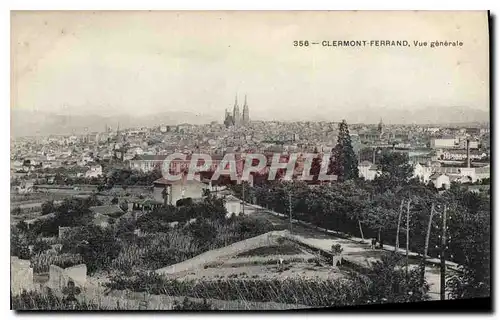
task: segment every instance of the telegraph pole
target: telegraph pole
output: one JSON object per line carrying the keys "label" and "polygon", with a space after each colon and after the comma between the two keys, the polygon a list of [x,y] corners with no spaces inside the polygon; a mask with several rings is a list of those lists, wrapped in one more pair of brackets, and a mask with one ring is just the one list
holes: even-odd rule
{"label": "telegraph pole", "polygon": [[422,266],[421,283],[422,289],[423,291],[423,286],[425,279],[425,264],[428,251],[430,235],[431,231],[433,215],[434,215],[435,209],[434,203],[432,203],[429,221],[426,237],[424,251],[422,259]]}
{"label": "telegraph pole", "polygon": [[407,204],[406,224],[406,277],[408,277],[408,273],[409,255],[409,226],[410,212],[410,208],[411,200],[410,198]]}
{"label": "telegraph pole", "polygon": [[395,252],[398,253],[399,253],[399,233],[400,229],[401,219],[404,203],[404,198],[402,201],[401,199],[400,209],[399,207],[398,221],[396,235],[396,241]]}
{"label": "telegraph pole", "polygon": [[243,180],[242,183],[242,199],[243,197],[242,204],[242,213],[244,216],[245,212],[245,184]]}
{"label": "telegraph pole", "polygon": [[445,258],[446,244],[446,232],[447,208],[445,204],[443,211],[442,218],[443,222],[442,223],[441,248],[441,252],[440,256],[441,260],[440,271],[440,296],[441,300],[445,300],[446,278],[445,279],[446,273],[446,262]]}
{"label": "telegraph pole", "polygon": [[292,233],[292,208],[291,193],[289,193],[289,216],[290,222],[289,220],[290,226],[290,233]]}
{"label": "telegraph pole", "polygon": [[426,237],[425,244],[423,259],[424,263],[427,255],[429,244],[430,235],[432,223],[432,221],[435,209],[434,203],[432,203],[429,221]]}

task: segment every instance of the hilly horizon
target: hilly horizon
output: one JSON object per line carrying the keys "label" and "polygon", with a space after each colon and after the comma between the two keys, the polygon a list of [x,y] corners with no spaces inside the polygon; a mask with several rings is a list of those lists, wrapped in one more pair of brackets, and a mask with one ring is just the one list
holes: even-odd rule
{"label": "hilly horizon", "polygon": [[[116,129],[119,124],[120,128],[147,127],[162,125],[176,125],[184,123],[197,124],[195,125],[207,124],[213,121],[222,122],[223,113],[214,115],[197,113],[185,111],[171,111],[140,116],[123,114],[111,116],[107,116],[91,114],[85,115],[64,115],[40,111],[11,109],[11,136],[16,137],[24,136],[76,134],[87,132],[102,132],[106,126]],[[278,113],[266,119],[250,116],[252,120],[269,121],[282,121],[286,122],[297,121],[339,121],[344,119],[349,123],[360,123],[373,124],[377,123],[382,119],[385,124],[399,124],[403,125],[414,124],[456,124],[484,122],[489,122],[489,112],[467,107],[458,107],[436,108],[429,107],[415,110],[385,109],[374,109],[366,108],[361,110],[357,109],[344,110],[336,113],[332,116],[326,112],[305,118],[293,119],[294,118],[284,119]]]}

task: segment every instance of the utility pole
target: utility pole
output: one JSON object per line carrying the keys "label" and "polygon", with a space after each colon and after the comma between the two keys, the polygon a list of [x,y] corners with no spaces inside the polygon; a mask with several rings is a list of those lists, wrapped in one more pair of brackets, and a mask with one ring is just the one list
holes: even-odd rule
{"label": "utility pole", "polygon": [[422,263],[421,286],[423,291],[423,286],[425,279],[425,264],[428,251],[430,235],[431,231],[433,215],[434,215],[435,209],[434,203],[432,203],[430,215],[427,232],[425,241],[424,254],[423,252]]}
{"label": "utility pole", "polygon": [[408,273],[409,257],[409,225],[410,213],[410,209],[411,199],[409,199],[407,205],[406,224],[406,277],[408,277]]}
{"label": "utility pole", "polygon": [[402,199],[401,202],[399,210],[398,221],[396,235],[396,241],[395,252],[398,253],[399,251],[399,236],[400,226],[402,214],[402,212],[404,204],[404,199]]}
{"label": "utility pole", "polygon": [[447,208],[445,204],[443,211],[442,218],[443,222],[442,223],[441,248],[441,252],[440,256],[441,260],[440,273],[440,295],[441,300],[445,300],[446,278],[445,279],[446,273],[445,275],[446,267],[445,253],[446,249],[446,232]]}
{"label": "utility pole", "polygon": [[243,180],[242,183],[242,199],[243,197],[242,202],[242,213],[244,216],[245,212],[245,184]]}
{"label": "utility pole", "polygon": [[434,203],[432,203],[430,215],[427,232],[426,236],[424,252],[423,257],[424,264],[425,263],[425,259],[427,255],[428,251],[430,235],[432,223],[432,221],[435,209]]}
{"label": "utility pole", "polygon": [[289,220],[290,226],[290,233],[292,233],[292,208],[291,193],[289,193],[289,216],[290,222]]}

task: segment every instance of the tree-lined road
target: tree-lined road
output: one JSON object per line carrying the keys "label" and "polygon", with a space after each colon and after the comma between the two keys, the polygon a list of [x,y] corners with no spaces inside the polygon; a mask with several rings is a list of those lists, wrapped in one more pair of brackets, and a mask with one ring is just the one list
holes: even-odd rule
{"label": "tree-lined road", "polygon": [[[382,253],[396,249],[392,246],[384,245],[384,249],[371,249],[370,244],[365,240],[358,238],[352,237],[348,239],[337,237],[327,232],[323,229],[319,229],[293,219],[293,237],[298,241],[306,245],[323,251],[330,252],[332,245],[338,244],[342,246],[343,250],[342,255],[344,259],[352,263],[365,267],[370,267],[373,262],[380,260]],[[289,229],[290,224],[288,218],[282,214],[271,211],[256,205],[245,204],[245,214],[264,219],[278,230]],[[428,263],[426,267],[426,279],[430,288],[429,295],[432,300],[439,300],[440,296],[440,268]],[[409,267],[414,268],[418,267],[419,262],[417,253],[410,252]],[[447,266],[455,268],[458,266],[451,262],[447,262]],[[438,263],[437,259],[428,259],[427,261],[431,263]]]}

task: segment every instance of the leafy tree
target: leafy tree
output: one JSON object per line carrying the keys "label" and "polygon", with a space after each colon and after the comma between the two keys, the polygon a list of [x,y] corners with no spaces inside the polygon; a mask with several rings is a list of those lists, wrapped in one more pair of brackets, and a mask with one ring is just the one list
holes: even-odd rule
{"label": "leafy tree", "polygon": [[34,243],[33,250],[33,254],[39,254],[51,248],[51,246],[45,241],[40,239],[36,239],[38,240]]}
{"label": "leafy tree", "polygon": [[164,232],[170,229],[170,222],[176,221],[180,222],[184,222],[192,218],[190,217],[182,216],[181,209],[173,206],[168,206],[166,207],[158,208],[149,213],[138,218],[136,225],[141,230],[148,232]]}
{"label": "leafy tree", "polygon": [[239,216],[235,218],[236,224],[235,230],[237,234],[241,235],[245,238],[265,233],[271,231],[272,227],[269,225],[263,223],[256,218],[248,216]]}
{"label": "leafy tree", "polygon": [[11,256],[16,256],[21,259],[30,259],[30,252],[28,246],[29,244],[25,232],[16,227],[11,227],[10,238],[11,238],[10,243],[10,252]]}
{"label": "leafy tree", "polygon": [[[454,207],[452,206],[449,211],[448,232],[448,246],[447,255],[460,264],[461,273],[451,275],[447,281],[447,285],[451,292],[454,298],[488,297],[491,293],[491,272],[490,267],[491,263],[490,220],[490,211],[481,210],[479,211],[459,206]],[[481,203],[477,206],[481,208]]]}
{"label": "leafy tree", "polygon": [[66,239],[63,243],[63,251],[80,254],[88,268],[89,273],[92,273],[98,270],[109,268],[112,260],[118,256],[121,247],[119,242],[117,241],[113,230],[92,225],[88,225],[79,229],[72,238]]}
{"label": "leafy tree", "polygon": [[428,284],[424,281],[423,288],[420,279],[420,270],[416,269],[411,269],[407,278],[405,272],[402,266],[402,261],[401,257],[395,254],[384,254],[379,261],[375,262],[367,274],[370,284],[364,298],[367,303],[393,303],[416,302],[429,299],[427,293],[429,289]]}
{"label": "leafy tree", "polygon": [[198,204],[194,206],[201,214],[201,216],[212,220],[217,220],[222,221],[226,219],[227,212],[224,199],[213,196],[209,196],[204,198],[202,203]]}
{"label": "leafy tree", "polygon": [[41,210],[41,214],[44,215],[51,213],[55,211],[54,201],[47,201],[43,203],[42,202]]}
{"label": "leafy tree", "polygon": [[322,155],[318,154],[313,158],[311,165],[310,175],[313,176],[312,181],[313,184],[317,184],[319,181],[319,176],[321,171],[322,159]]}
{"label": "leafy tree", "polygon": [[137,227],[136,222],[133,218],[121,218],[114,224],[115,232],[117,238],[132,238],[134,232]]}
{"label": "leafy tree", "polygon": [[339,129],[337,145],[332,149],[332,158],[330,162],[330,173],[337,175],[337,180],[342,181],[353,179],[358,179],[359,175],[358,166],[357,168],[358,162],[355,153],[353,149],[349,132],[348,125],[344,119],[339,125]]}
{"label": "leafy tree", "polygon": [[95,202],[90,198],[85,199],[73,198],[64,200],[56,209],[56,214],[55,218],[47,220],[43,223],[43,229],[52,234],[57,234],[58,226],[66,227],[83,226],[92,222],[93,218],[93,214],[89,209],[91,205],[99,204],[99,202]]}
{"label": "leafy tree", "polygon": [[407,184],[410,179],[413,175],[413,166],[409,163],[409,159],[407,154],[403,153],[391,152],[384,152],[380,159],[379,168],[381,172],[381,175],[376,177],[375,182],[383,190],[390,188],[394,189],[403,185]]}
{"label": "leafy tree", "polygon": [[212,243],[215,238],[216,234],[216,230],[214,226],[206,219],[198,218],[195,222],[188,225],[187,228],[188,231],[192,236],[196,244],[205,251],[208,250],[210,243]]}
{"label": "leafy tree", "polygon": [[377,230],[378,234],[378,240],[381,241],[383,236],[383,232],[395,226],[397,220],[398,212],[391,208],[386,208],[382,206],[371,206],[367,207],[364,218],[363,223],[369,226],[373,230]]}
{"label": "leafy tree", "polygon": [[[244,181],[240,184],[238,184],[230,185],[229,187],[237,198],[243,199],[243,193],[244,192],[245,201],[247,202],[251,202],[254,193],[248,182]],[[245,190],[243,191],[243,187]]]}

